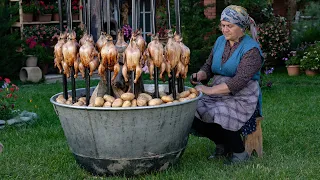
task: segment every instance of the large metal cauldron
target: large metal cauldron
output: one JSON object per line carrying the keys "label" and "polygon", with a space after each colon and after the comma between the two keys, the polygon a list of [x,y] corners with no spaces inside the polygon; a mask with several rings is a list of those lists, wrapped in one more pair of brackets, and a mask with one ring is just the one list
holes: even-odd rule
{"label": "large metal cauldron", "polygon": [[[167,169],[170,165],[175,164],[181,156],[187,144],[189,131],[193,120],[197,102],[201,95],[194,99],[182,102],[148,107],[111,108],[71,106],[57,103],[55,100],[62,92],[53,96],[50,100],[59,118],[69,145],[71,150],[74,155],[77,162],[84,168],[93,174],[122,175],[130,176],[145,173],[152,171],[159,171]],[[149,92],[154,91],[154,85],[145,85],[145,90]],[[77,95],[85,95],[85,89],[77,89]],[[162,91],[168,87],[165,85],[159,85],[159,90]],[[92,93],[94,88],[90,88]]]}

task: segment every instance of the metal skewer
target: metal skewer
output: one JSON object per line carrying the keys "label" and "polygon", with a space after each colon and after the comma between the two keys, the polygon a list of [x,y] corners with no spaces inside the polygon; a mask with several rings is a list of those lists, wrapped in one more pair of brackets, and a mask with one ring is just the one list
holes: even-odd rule
{"label": "metal skewer", "polygon": [[[159,78],[158,76],[159,68],[156,66],[154,66],[154,81],[155,89],[154,96],[155,98],[159,98],[160,97],[159,92],[159,86],[158,82]],[[155,26],[156,22],[155,15],[156,9],[155,4],[155,0],[153,0],[151,1],[151,5],[152,21],[152,34],[155,35],[156,33],[156,28]]]}
{"label": "metal skewer", "polygon": [[[63,23],[62,8],[62,0],[58,0],[58,4],[59,18],[59,23],[60,33],[64,32],[63,31]],[[67,78],[62,69],[62,76],[63,92],[63,97],[66,99],[68,99],[67,86]]]}

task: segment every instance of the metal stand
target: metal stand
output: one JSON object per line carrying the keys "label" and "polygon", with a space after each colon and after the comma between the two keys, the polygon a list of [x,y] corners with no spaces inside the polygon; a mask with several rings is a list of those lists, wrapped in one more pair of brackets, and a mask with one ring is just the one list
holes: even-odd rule
{"label": "metal stand", "polygon": [[89,72],[89,68],[86,68],[85,70],[85,74],[86,88],[86,103],[87,107],[89,105],[90,95],[90,79]]}
{"label": "metal stand", "polygon": [[72,93],[72,102],[73,104],[76,103],[76,88],[75,85],[76,87],[75,82],[75,77],[74,79],[75,70],[73,66],[69,67],[71,68],[71,79]]}

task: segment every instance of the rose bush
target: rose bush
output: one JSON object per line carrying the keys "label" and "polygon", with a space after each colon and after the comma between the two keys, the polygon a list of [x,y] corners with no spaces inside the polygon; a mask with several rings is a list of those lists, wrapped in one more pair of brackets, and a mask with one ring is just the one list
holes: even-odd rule
{"label": "rose bush", "polygon": [[13,117],[14,115],[14,111],[13,111],[15,107],[15,103],[18,97],[16,94],[16,92],[20,89],[15,84],[11,83],[10,79],[8,78],[4,78],[0,77],[0,86],[1,84],[0,91],[0,119],[9,119]]}

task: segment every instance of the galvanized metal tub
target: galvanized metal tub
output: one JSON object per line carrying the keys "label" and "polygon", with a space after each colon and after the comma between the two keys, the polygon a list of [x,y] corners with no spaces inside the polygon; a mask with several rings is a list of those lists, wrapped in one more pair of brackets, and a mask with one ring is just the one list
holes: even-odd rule
{"label": "galvanized metal tub", "polygon": [[[164,170],[178,161],[187,145],[189,131],[191,127],[198,99],[203,95],[200,94],[196,99],[188,100],[183,102],[154,106],[119,108],[115,108],[76,106],[65,105],[57,103],[55,100],[62,92],[51,97],[50,101],[53,105],[55,110],[58,115],[70,148],[80,166],[93,174],[104,175],[120,175],[131,176],[154,171],[159,171]],[[150,92],[154,91],[154,85],[145,85],[145,90]],[[167,90],[167,85],[159,85],[159,91]],[[85,94],[85,89],[77,89],[77,95]],[[94,88],[90,88],[92,93]]]}

